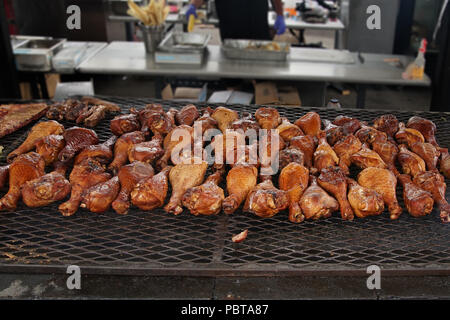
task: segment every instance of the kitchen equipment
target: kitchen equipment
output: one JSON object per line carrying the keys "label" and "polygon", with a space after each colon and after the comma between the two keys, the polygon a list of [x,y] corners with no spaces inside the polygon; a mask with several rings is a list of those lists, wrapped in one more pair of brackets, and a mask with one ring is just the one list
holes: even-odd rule
{"label": "kitchen equipment", "polygon": [[198,33],[170,32],[164,39],[158,47],[157,51],[155,54],[155,63],[177,64],[200,65],[202,62],[206,51],[207,45],[211,37],[210,35]]}
{"label": "kitchen equipment", "polygon": [[52,65],[54,70],[60,73],[73,73],[77,66],[83,61],[91,57],[101,50],[102,48],[106,47],[107,43],[101,42],[78,42],[66,41],[63,47],[52,59]]}
{"label": "kitchen equipment", "polygon": [[156,26],[147,26],[141,23],[139,23],[139,27],[140,27],[142,32],[142,36],[145,46],[147,54],[148,53],[154,53],[161,42],[164,36],[165,31],[165,27],[164,25]]}
{"label": "kitchen equipment", "polygon": [[282,61],[287,61],[287,56],[290,52],[290,43],[269,41],[249,40],[243,40],[225,39],[221,47],[221,49],[225,57],[232,59],[257,60]]}
{"label": "kitchen equipment", "polygon": [[37,38],[39,39],[30,39],[15,47],[13,50],[15,57],[17,69],[21,71],[50,71],[52,68],[52,59],[54,55],[62,49],[66,39],[50,39],[52,38],[43,39]]}

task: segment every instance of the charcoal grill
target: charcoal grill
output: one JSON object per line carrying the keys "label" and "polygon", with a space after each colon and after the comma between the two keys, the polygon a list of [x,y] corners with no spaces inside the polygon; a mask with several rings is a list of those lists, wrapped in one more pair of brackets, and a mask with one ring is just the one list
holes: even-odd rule
{"label": "charcoal grill", "polygon": [[[301,275],[364,275],[369,264],[381,266],[384,275],[450,275],[450,225],[441,224],[437,210],[425,218],[413,218],[405,211],[398,221],[391,221],[386,211],[380,216],[354,220],[350,222],[341,220],[339,212],[329,219],[292,225],[288,220],[288,212],[282,212],[270,219],[262,219],[250,214],[239,211],[229,217],[222,213],[217,216],[197,217],[185,212],[178,216],[167,214],[161,209],[145,212],[132,208],[127,216],[118,215],[111,211],[103,214],[93,214],[81,209],[72,217],[62,217],[57,209],[58,204],[38,209],[30,209],[21,204],[15,212],[0,214],[0,272],[20,272],[35,273],[66,272],[67,265],[76,264],[87,274],[215,276],[278,276]],[[450,146],[450,113],[410,112],[350,109],[286,108],[279,107],[279,113],[292,121],[309,111],[317,111],[323,118],[332,120],[338,115],[345,115],[368,121],[388,112],[394,114],[401,121],[407,121],[412,115],[419,115],[434,121],[438,127],[437,139],[441,146]],[[121,105],[125,113],[130,107],[142,107],[147,103],[161,102],[167,111],[170,107],[180,108],[184,103],[142,99],[99,96],[101,98]],[[5,149],[0,162],[5,162],[5,156],[22,142],[30,126],[0,140]],[[102,142],[110,136],[109,119],[105,120],[95,129]],[[231,241],[231,236],[249,228],[249,233],[246,241],[236,244]],[[258,106],[234,105],[229,107],[241,112],[255,112]],[[398,198],[403,208],[401,191],[399,187]],[[62,122],[67,128],[75,124],[68,122]]]}

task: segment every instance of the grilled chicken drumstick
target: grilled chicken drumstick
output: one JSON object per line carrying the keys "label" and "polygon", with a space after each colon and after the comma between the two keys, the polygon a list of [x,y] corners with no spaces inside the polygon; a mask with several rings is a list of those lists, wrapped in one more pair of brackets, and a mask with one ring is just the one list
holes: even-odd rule
{"label": "grilled chicken drumstick", "polygon": [[384,210],[384,203],[382,195],[373,190],[360,186],[355,180],[347,178],[348,188],[348,200],[356,216],[360,218],[364,218],[370,216],[380,215]]}
{"label": "grilled chicken drumstick", "polygon": [[242,203],[246,198],[249,192],[255,187],[257,183],[258,171],[256,167],[252,165],[246,164],[237,164],[229,171],[226,179],[227,183],[227,187],[228,197],[225,198],[223,202],[223,211],[227,214],[232,214]]}
{"label": "grilled chicken drumstick", "polygon": [[306,219],[310,219],[315,220],[322,218],[327,218],[331,216],[331,214],[339,209],[339,203],[317,184],[317,180],[315,176],[310,175],[310,185],[305,191],[299,201],[300,207]]}
{"label": "grilled chicken drumstick", "polygon": [[416,217],[425,216],[431,213],[433,209],[434,201],[432,195],[428,192],[422,189],[413,183],[410,176],[405,174],[403,174],[397,177],[403,187],[403,196],[405,205],[408,211],[412,216]]}
{"label": "grilled chicken drumstick", "polygon": [[143,210],[151,210],[157,208],[162,207],[166,198],[169,186],[168,176],[170,171],[173,168],[170,166],[166,166],[162,171],[155,175],[151,177],[141,180],[136,186],[133,190],[130,195],[132,204]]}
{"label": "grilled chicken drumstick", "polygon": [[90,188],[84,192],[80,206],[80,207],[85,208],[90,211],[95,213],[99,213],[107,211],[111,206],[112,202],[116,199],[120,189],[120,185],[118,175],[106,181],[98,184]]}
{"label": "grilled chicken drumstick", "polygon": [[302,222],[305,218],[301,210],[299,202],[302,195],[308,186],[309,180],[309,170],[303,165],[293,162],[284,167],[280,174],[279,179],[279,185],[280,189],[287,192],[289,197],[289,220],[294,223],[298,223]]}

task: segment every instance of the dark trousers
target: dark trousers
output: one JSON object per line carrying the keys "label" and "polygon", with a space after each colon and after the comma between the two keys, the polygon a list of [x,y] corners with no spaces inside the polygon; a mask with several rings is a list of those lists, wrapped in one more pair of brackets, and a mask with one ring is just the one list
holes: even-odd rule
{"label": "dark trousers", "polygon": [[216,8],[219,21],[220,32],[222,40],[227,39],[241,39],[264,40],[271,40],[268,23],[268,0],[215,0]]}

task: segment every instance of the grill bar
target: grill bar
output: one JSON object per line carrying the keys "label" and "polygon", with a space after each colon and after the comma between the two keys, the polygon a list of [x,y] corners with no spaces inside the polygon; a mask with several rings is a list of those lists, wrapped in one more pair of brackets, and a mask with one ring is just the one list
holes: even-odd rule
{"label": "grill bar", "polygon": [[[450,245],[449,226],[441,223],[436,209],[430,216],[419,219],[412,217],[405,211],[398,221],[391,221],[387,212],[380,216],[356,220],[352,222],[342,221],[337,212],[329,219],[294,225],[287,220],[287,212],[282,212],[270,219],[263,219],[240,211],[230,216],[222,214],[210,217],[195,217],[186,212],[178,216],[169,215],[160,209],[147,213],[134,208],[124,217],[111,212],[98,215],[80,209],[73,217],[62,217],[57,210],[57,204],[38,209],[30,209],[22,205],[14,212],[0,214],[0,272],[53,273],[65,272],[67,265],[72,264],[80,266],[84,273],[97,274],[138,275],[229,276],[265,276],[334,275],[364,276],[368,266],[375,264],[381,267],[384,275],[450,275]],[[392,113],[401,121],[407,121],[412,115],[419,115],[435,122],[438,128],[437,139],[442,147],[450,146],[450,113],[443,113],[348,109],[334,110],[311,108],[280,108],[279,113],[293,121],[309,111],[317,111],[323,118],[332,120],[338,115],[354,116],[361,120],[371,121],[384,113]],[[101,98],[121,105],[125,113],[131,107],[142,107],[147,103],[161,102],[165,109],[182,107],[185,103],[142,99],[99,96]],[[0,162],[26,137],[29,126],[0,140],[5,149]],[[108,117],[95,129],[101,141],[105,141],[110,135]],[[244,230],[249,228],[249,235],[244,242],[238,244],[231,242],[231,236]],[[258,106],[234,105],[229,107],[241,112],[255,112]],[[403,208],[401,188],[398,188],[398,199]],[[63,122],[67,129],[74,123]],[[201,108],[207,104],[197,104]]]}

